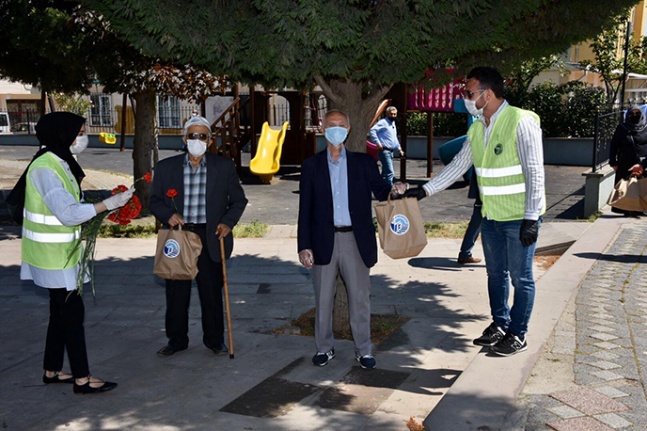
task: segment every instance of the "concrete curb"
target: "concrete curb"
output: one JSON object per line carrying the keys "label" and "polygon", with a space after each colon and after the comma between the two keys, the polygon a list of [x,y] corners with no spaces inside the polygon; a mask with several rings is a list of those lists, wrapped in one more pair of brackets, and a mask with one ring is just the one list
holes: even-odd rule
{"label": "concrete curb", "polygon": [[595,263],[598,257],[612,242],[624,221],[622,218],[603,216],[594,223],[539,280],[536,285],[537,291],[527,352],[507,358],[489,356],[484,353],[477,356],[464,371],[424,422],[427,430],[459,431],[499,430],[506,417],[514,408],[514,404],[540,355],[543,347],[550,337],[563,312],[572,296],[576,294],[583,279]]}

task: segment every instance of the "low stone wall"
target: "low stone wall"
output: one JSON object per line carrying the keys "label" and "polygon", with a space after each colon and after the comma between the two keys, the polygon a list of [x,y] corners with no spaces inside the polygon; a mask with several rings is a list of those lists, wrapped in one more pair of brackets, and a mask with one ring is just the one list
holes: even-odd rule
{"label": "low stone wall", "polygon": [[[577,166],[591,166],[593,157],[593,143],[592,138],[544,138],[544,152],[545,164]],[[427,159],[427,138],[423,136],[412,136],[407,138],[407,157],[411,159]],[[0,145],[38,145],[38,139],[33,135],[0,135]],[[158,139],[160,149],[179,149],[183,146],[179,136],[160,135]],[[113,147],[120,147],[120,137],[117,137],[117,144],[110,145],[99,142],[98,135],[89,135],[90,140],[89,146],[94,148]],[[438,148],[453,138],[449,137],[435,137],[433,148],[433,159],[439,159]],[[317,151],[323,150],[326,145],[324,135],[317,135]],[[133,148],[133,136],[126,136],[126,148]]]}
{"label": "low stone wall", "polygon": [[[591,166],[593,158],[593,138],[561,138],[543,138],[545,164],[556,165],[581,166]],[[427,155],[427,138],[423,136],[407,137],[407,157],[415,159],[426,159]],[[433,155],[433,159],[438,159],[438,148],[453,138],[444,137],[434,138]]]}
{"label": "low stone wall", "polygon": [[614,187],[615,172],[608,164],[602,168],[594,172],[590,169],[582,173],[585,178],[584,218],[586,218],[594,214],[607,204],[608,199]]}

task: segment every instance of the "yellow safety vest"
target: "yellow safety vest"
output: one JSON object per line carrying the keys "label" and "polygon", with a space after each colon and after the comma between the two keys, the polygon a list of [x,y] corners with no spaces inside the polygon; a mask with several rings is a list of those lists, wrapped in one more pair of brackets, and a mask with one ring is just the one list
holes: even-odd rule
{"label": "yellow safety vest", "polygon": [[46,168],[51,170],[58,176],[66,190],[76,197],[77,203],[80,199],[80,190],[76,181],[70,178],[61,163],[53,153],[47,152],[34,161],[29,168],[26,183],[24,214],[22,236],[22,260],[31,265],[42,269],[55,270],[65,269],[73,267],[79,262],[81,254],[80,237],[81,230],[80,226],[64,226],[49,209],[30,180],[29,173],[35,168]]}
{"label": "yellow safety vest", "polygon": [[507,106],[499,114],[493,126],[487,147],[485,145],[485,124],[481,121],[474,122],[468,131],[481,200],[483,201],[482,212],[483,216],[496,221],[507,221],[520,220],[524,219],[526,195],[525,178],[523,173],[516,140],[518,123],[523,116],[530,115],[539,122],[539,117],[534,112],[524,110],[511,106]]}

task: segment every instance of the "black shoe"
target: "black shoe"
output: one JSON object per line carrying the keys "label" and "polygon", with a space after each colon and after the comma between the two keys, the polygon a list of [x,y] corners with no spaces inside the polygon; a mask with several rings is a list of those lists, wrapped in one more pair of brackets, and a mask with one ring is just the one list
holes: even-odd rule
{"label": "black shoe", "polygon": [[214,352],[216,354],[224,353],[228,353],[228,349],[226,345],[224,343],[220,343],[214,346],[205,346]]}
{"label": "black shoe", "polygon": [[511,333],[507,333],[503,339],[495,345],[490,348],[490,352],[500,356],[504,356],[507,357],[527,350],[527,344],[525,336],[521,338]]}
{"label": "black shoe", "polygon": [[60,378],[59,373],[61,372],[56,372],[54,376],[52,377],[47,377],[44,373],[42,379],[44,384],[63,383],[74,383],[74,378],[73,376],[68,378]]}
{"label": "black shoe", "polygon": [[187,349],[187,347],[180,348],[178,347],[173,347],[169,345],[166,345],[156,352],[157,356],[163,357],[167,357],[172,355],[176,353],[177,352],[182,351]]}
{"label": "black shoe", "polygon": [[314,365],[319,366],[325,366],[329,361],[335,357],[335,353],[333,348],[331,351],[324,353],[319,353],[319,352],[315,355],[313,356],[312,361]]}
{"label": "black shoe", "polygon": [[504,338],[505,334],[504,330],[499,327],[494,323],[491,323],[483,332],[481,336],[473,340],[473,344],[480,346],[494,346]]}
{"label": "black shoe", "polygon": [[106,392],[111,390],[117,387],[117,383],[112,382],[104,381],[103,385],[98,387],[94,387],[90,386],[89,380],[86,384],[82,385],[78,385],[74,382],[73,389],[74,394],[89,394]]}

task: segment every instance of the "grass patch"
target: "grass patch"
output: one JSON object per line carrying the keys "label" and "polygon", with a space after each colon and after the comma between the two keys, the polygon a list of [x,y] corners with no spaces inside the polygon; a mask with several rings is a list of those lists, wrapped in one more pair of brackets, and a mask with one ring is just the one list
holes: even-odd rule
{"label": "grass patch", "polygon": [[[439,222],[425,222],[424,224],[426,235],[427,237],[436,238],[462,238],[464,235],[468,225],[468,222],[461,222],[455,223],[445,222],[447,223]],[[373,223],[377,233],[378,230],[377,218],[373,216]]]}
{"label": "grass patch", "polygon": [[261,223],[254,219],[251,223],[245,224],[239,224],[234,227],[233,231],[235,238],[260,238],[264,236],[267,232],[269,228],[269,225],[265,223]]}
{"label": "grass patch", "polygon": [[468,225],[468,222],[452,223],[446,223],[424,222],[425,230],[427,237],[436,238],[462,238],[464,235]]}
{"label": "grass patch", "polygon": [[[407,322],[409,318],[404,316],[371,314],[371,338],[373,343],[377,345],[384,341],[394,332]],[[279,334],[290,333],[303,336],[314,337],[315,307],[285,325],[272,331],[275,334]],[[339,339],[352,340],[352,334],[349,327],[347,330],[340,333],[336,332],[334,334],[335,338]],[[297,330],[286,331],[287,328],[296,328]]]}
{"label": "grass patch", "polygon": [[145,225],[129,225],[123,226],[109,222],[104,224],[99,228],[98,237],[101,238],[148,238],[156,235],[155,224]]}
{"label": "grass patch", "polygon": [[[133,220],[130,225],[122,226],[109,221],[104,221],[99,230],[98,235],[99,238],[147,238],[156,236],[157,232],[154,216],[147,216]],[[239,224],[233,228],[233,235],[238,238],[259,238],[264,236],[267,232],[269,228],[269,224],[261,223],[255,220],[248,224]]]}

